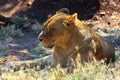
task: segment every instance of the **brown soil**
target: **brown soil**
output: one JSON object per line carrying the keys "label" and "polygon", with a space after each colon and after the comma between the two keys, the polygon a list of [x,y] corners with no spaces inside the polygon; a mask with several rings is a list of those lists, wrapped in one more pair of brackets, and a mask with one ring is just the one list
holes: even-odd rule
{"label": "brown soil", "polygon": [[65,7],[70,9],[71,13],[75,13],[75,12],[79,14],[79,18],[82,20],[89,19],[93,17],[96,13],[100,11],[104,11],[108,14],[110,15],[111,13],[116,12],[114,11],[120,12],[120,0],[75,0],[77,1],[69,0],[70,1],[64,0],[58,0],[60,1],[52,0],[23,0],[11,0],[13,1],[7,0],[2,0],[0,3],[0,12],[5,13],[3,14],[9,17],[12,16],[16,14],[22,16],[26,16],[33,19],[37,19],[40,22],[44,22],[47,18],[49,14],[51,14],[55,13],[55,11],[61,8]]}

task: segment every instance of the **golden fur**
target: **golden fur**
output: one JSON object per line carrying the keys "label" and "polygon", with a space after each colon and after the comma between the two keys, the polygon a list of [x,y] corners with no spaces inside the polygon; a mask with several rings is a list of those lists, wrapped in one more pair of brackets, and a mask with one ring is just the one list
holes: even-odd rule
{"label": "golden fur", "polygon": [[[71,65],[71,59],[75,60],[77,59],[81,61],[85,61],[87,62],[93,60],[94,57],[97,60],[107,59],[106,60],[107,63],[111,61],[112,62],[116,61],[115,60],[115,52],[113,44],[108,40],[104,38],[99,36],[95,31],[82,23],[77,17],[77,13],[75,13],[71,15],[69,15],[69,13],[68,9],[64,8],[64,9],[59,10],[51,17],[44,23],[44,27],[45,26],[43,30],[38,37],[44,46],[48,48],[54,47],[54,53],[50,55],[40,59],[29,62],[30,63],[34,63],[38,65],[50,65],[54,67],[58,64],[61,64],[62,67],[65,67]],[[23,63],[29,63],[27,62],[20,62]],[[77,57],[78,56],[80,57]]]}
{"label": "golden fur", "polygon": [[65,66],[70,65],[71,61],[71,59],[76,59],[77,55],[80,55],[80,60],[83,61],[89,61],[93,59],[94,58],[98,60],[106,59],[107,64],[109,61],[114,62],[115,60],[115,52],[113,44],[108,40],[104,38],[99,36],[99,35],[95,33],[95,31],[82,23],[77,17],[77,13],[71,14],[73,15],[65,14],[69,12],[67,11],[61,10],[61,13],[59,9],[59,12],[58,12],[46,21],[44,24],[45,27],[41,34],[40,33],[39,38],[42,42],[44,46],[50,48],[54,46],[53,61],[53,66],[57,65],[55,64],[60,64],[64,67]]}

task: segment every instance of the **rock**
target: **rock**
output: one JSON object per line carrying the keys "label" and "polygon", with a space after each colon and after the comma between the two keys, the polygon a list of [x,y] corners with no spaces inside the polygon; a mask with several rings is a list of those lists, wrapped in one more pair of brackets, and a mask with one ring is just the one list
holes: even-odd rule
{"label": "rock", "polygon": [[43,26],[43,25],[38,22],[36,22],[36,23],[32,25],[32,29],[35,30],[42,30]]}
{"label": "rock", "polygon": [[26,28],[27,28],[32,24],[30,22],[26,22],[23,27]]}

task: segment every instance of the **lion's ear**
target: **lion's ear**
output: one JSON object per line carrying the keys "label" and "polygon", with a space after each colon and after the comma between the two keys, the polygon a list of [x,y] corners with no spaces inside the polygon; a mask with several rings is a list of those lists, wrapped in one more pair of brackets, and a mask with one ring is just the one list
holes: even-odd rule
{"label": "lion's ear", "polygon": [[72,14],[69,18],[68,21],[69,22],[74,22],[77,18],[77,13]]}
{"label": "lion's ear", "polygon": [[74,15],[70,15],[68,19],[66,19],[66,21],[62,24],[66,27],[70,27],[70,26],[74,27],[70,24],[73,24],[77,18],[77,13],[72,14]]}
{"label": "lion's ear", "polygon": [[62,8],[57,11],[55,12],[58,13],[62,13],[69,14],[69,9],[67,8]]}

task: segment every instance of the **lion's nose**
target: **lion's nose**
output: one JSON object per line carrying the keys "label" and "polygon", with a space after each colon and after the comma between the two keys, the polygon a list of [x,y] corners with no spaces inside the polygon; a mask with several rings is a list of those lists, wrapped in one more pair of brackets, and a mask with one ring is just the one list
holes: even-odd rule
{"label": "lion's nose", "polygon": [[38,39],[41,41],[43,41],[43,37],[40,35],[39,34]]}
{"label": "lion's nose", "polygon": [[39,38],[40,41],[43,41],[43,38]]}
{"label": "lion's nose", "polygon": [[43,31],[39,34],[38,39],[41,41],[43,41],[42,35],[43,33]]}

